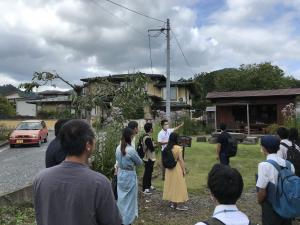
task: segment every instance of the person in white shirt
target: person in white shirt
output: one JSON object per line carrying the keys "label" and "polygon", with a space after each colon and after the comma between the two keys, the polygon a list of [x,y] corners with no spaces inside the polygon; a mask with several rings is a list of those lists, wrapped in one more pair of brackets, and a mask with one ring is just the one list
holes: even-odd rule
{"label": "person in white shirt", "polygon": [[[258,164],[258,173],[256,186],[257,188],[257,196],[258,202],[262,208],[262,225],[291,225],[291,219],[285,219],[281,217],[273,210],[272,206],[268,200],[268,185],[272,185],[276,186],[278,178],[278,172],[276,168],[268,162],[264,161]],[[270,135],[266,135],[261,138],[261,150],[265,155],[267,160],[272,160],[281,166],[286,167],[286,160],[282,159],[277,153],[278,149],[279,149],[280,141],[278,137]],[[293,164],[292,166],[292,171],[295,171]]]}
{"label": "person in white shirt", "polygon": [[211,218],[204,222],[200,222],[195,225],[199,225],[222,224],[229,225],[249,225],[250,222],[247,216],[237,208],[236,203],[240,197],[242,193],[244,185],[242,177],[238,170],[234,169],[227,165],[221,164],[215,164],[211,170],[208,175],[208,180],[207,184],[209,189],[211,193],[211,197],[217,205],[215,209]]}
{"label": "person in white shirt", "polygon": [[[168,120],[165,119],[161,121],[161,125],[162,129],[158,134],[157,142],[161,145],[161,151],[163,151],[165,147],[166,147],[168,143],[169,137],[171,133],[176,131],[184,125],[184,123],[174,128],[169,128],[169,125]],[[162,163],[161,162],[162,172],[162,180],[164,180],[165,174],[165,168],[164,168]]]}

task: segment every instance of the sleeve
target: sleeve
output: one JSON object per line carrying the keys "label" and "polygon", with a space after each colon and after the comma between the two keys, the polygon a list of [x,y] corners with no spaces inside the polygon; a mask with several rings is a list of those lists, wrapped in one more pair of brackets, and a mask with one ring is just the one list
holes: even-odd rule
{"label": "sleeve", "polygon": [[256,185],[258,188],[265,189],[267,186],[269,182],[268,172],[267,167],[267,165],[263,163],[260,163],[258,166],[258,177]]}
{"label": "sleeve", "polygon": [[149,137],[145,139],[145,144],[148,150],[150,150],[152,152],[156,149],[154,148],[152,139]]}
{"label": "sleeve", "polygon": [[132,147],[129,153],[129,150],[128,153],[130,156],[130,157],[134,163],[134,164],[138,166],[144,163],[143,162],[143,161],[139,156],[137,152],[138,151],[135,151]]}
{"label": "sleeve", "polygon": [[161,135],[162,137],[161,132],[159,132],[158,135],[157,141],[161,143],[163,141]]}
{"label": "sleeve", "polygon": [[106,181],[104,185],[103,184],[98,188],[101,189],[96,192],[101,193],[101,196],[99,196],[97,202],[98,204],[96,210],[96,216],[98,224],[103,225],[121,225],[122,221],[120,213],[113,194],[111,186],[109,182],[110,181]]}

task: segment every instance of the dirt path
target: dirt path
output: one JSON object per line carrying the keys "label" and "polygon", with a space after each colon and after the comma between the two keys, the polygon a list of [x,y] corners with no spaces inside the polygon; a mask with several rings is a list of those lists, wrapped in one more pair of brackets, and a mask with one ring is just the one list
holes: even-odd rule
{"label": "dirt path", "polygon": [[[139,200],[139,219],[133,224],[138,225],[193,225],[200,221],[206,220],[212,213],[214,209],[214,205],[208,194],[203,196],[189,195],[190,199],[187,204],[190,210],[186,211],[177,211],[172,209],[168,207],[168,202],[162,201],[162,192],[156,191],[150,196],[146,196],[140,193]],[[250,190],[243,194],[243,195],[239,201],[238,204],[239,209],[248,215],[252,223],[257,224],[261,224],[261,210],[259,205],[257,204],[255,190]],[[294,225],[300,225],[300,223],[295,222]]]}

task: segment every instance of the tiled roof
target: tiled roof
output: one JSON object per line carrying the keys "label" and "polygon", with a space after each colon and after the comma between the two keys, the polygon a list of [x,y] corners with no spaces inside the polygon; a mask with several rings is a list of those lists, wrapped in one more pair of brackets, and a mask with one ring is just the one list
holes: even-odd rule
{"label": "tiled roof", "polygon": [[293,96],[300,95],[300,88],[288,88],[290,89],[286,89],[266,90],[261,90],[243,91],[223,92],[209,92],[206,97],[208,99],[228,98],[232,98],[251,97],[261,97],[280,96]]}

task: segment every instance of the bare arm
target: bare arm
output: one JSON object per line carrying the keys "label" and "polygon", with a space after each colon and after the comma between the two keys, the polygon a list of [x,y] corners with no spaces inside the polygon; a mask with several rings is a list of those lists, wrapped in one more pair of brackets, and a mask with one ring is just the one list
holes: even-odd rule
{"label": "bare arm", "polygon": [[173,127],[174,132],[181,128],[182,126],[183,128],[184,123],[185,122],[182,123],[178,126],[174,128]]}
{"label": "bare arm", "polygon": [[221,145],[219,142],[217,145],[217,150],[216,151],[217,155],[217,159],[219,159],[219,157],[221,149]]}
{"label": "bare arm", "polygon": [[180,165],[183,172],[183,176],[185,176],[186,173],[185,168],[185,164],[182,156],[182,152],[181,150],[178,158],[178,161]]}
{"label": "bare arm", "polygon": [[259,204],[261,204],[265,201],[267,194],[266,189],[259,188],[258,192],[257,193],[257,199]]}

